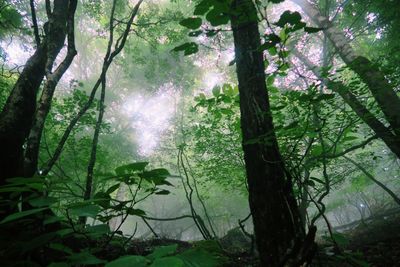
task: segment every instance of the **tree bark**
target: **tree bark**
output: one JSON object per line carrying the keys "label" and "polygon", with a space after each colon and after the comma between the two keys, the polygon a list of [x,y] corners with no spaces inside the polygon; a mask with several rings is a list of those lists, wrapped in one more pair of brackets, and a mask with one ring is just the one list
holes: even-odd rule
{"label": "tree bark", "polygon": [[37,48],[34,54],[29,58],[8,99],[0,115],[0,143],[3,147],[0,151],[0,185],[5,183],[6,178],[18,176],[23,176],[23,157],[25,141],[30,131],[36,107],[36,96],[45,73],[50,70],[54,63],[56,57],[63,46],[66,33],[66,27],[67,13],[69,1],[59,0],[55,0],[53,10],[49,16],[48,21],[45,25],[45,35],[44,39]]}
{"label": "tree bark", "polygon": [[243,137],[243,147],[247,178],[249,187],[249,203],[253,218],[255,235],[262,266],[296,266],[289,264],[291,256],[297,253],[298,246],[303,242],[305,235],[297,205],[292,189],[292,181],[285,169],[284,163],[279,150],[274,130],[265,80],[263,53],[257,49],[261,46],[256,10],[251,0],[234,0],[232,4],[231,21],[235,47],[236,68],[239,87],[241,119],[241,125]]}
{"label": "tree bark", "polygon": [[71,64],[77,52],[75,48],[74,27],[74,18],[77,5],[77,0],[71,0],[68,9],[67,27],[68,45],[67,55],[54,72],[46,72],[46,80],[38,105],[27,142],[27,146],[24,157],[24,177],[31,177],[35,174],[37,170],[41,137],[42,135],[46,118],[50,110],[53,97],[57,84]]}
{"label": "tree bark", "polygon": [[400,136],[400,98],[396,93],[392,84],[387,81],[384,74],[380,71],[378,67],[365,57],[356,54],[350,45],[343,32],[334,27],[327,17],[322,15],[316,6],[313,5],[306,0],[292,0],[297,3],[317,26],[323,29],[324,33],[332,43],[335,48],[342,59],[347,65],[350,68],[365,82],[386,118],[396,136]]}
{"label": "tree bark", "polygon": [[7,178],[24,175],[21,168],[23,157],[23,146],[30,129],[36,105],[36,95],[45,73],[44,69],[46,62],[46,44],[44,40],[27,62],[22,72],[12,90],[0,115],[0,142],[1,146],[0,153],[0,185],[4,184]]}

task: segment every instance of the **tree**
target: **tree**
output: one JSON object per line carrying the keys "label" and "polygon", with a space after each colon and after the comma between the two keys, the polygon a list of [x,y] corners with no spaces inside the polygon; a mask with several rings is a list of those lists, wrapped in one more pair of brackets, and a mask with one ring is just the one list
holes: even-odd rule
{"label": "tree", "polygon": [[335,84],[331,83],[346,101],[353,109],[376,133],[395,154],[400,158],[400,99],[393,87],[392,83],[386,79],[385,74],[374,64],[367,58],[363,56],[357,55],[348,42],[344,34],[333,25],[329,18],[321,14],[317,7],[313,5],[306,0],[294,0],[304,11],[316,25],[322,29],[326,37],[330,40],[340,57],[347,65],[351,69],[358,74],[362,81],[367,85],[377,104],[384,115],[389,127],[387,127],[381,123],[362,105],[353,96],[350,92],[345,92],[349,89],[343,87],[339,84]]}
{"label": "tree", "polygon": [[283,159],[280,153],[274,129],[265,80],[263,55],[259,48],[261,44],[258,27],[256,10],[251,0],[236,0],[232,2],[231,21],[234,39],[236,68],[239,86],[241,121],[241,125],[243,137],[243,147],[249,193],[249,201],[252,214],[257,246],[260,253],[261,262],[263,266],[298,266],[306,260],[306,255],[311,251],[299,252],[305,237],[305,231],[302,227],[301,219],[293,192],[291,177],[285,166]]}
{"label": "tree", "polygon": [[[33,23],[35,31],[35,38],[37,47],[35,52],[28,60],[23,70],[14,86],[0,115],[0,143],[3,145],[0,153],[0,184],[4,184],[6,178],[24,175],[23,164],[25,141],[30,133],[35,114],[39,114],[41,110],[36,111],[36,96],[45,74],[47,79],[44,93],[53,91],[63,73],[57,71],[65,68],[64,73],[68,66],[60,65],[53,74],[53,66],[57,56],[63,47],[68,28],[73,31],[73,18],[76,8],[77,1],[73,0],[67,1],[55,0],[51,11],[50,1],[46,1],[46,8],[48,20],[45,24],[44,28],[45,36],[41,41],[38,33],[35,9],[32,0],[31,2]],[[68,56],[73,58],[76,53],[74,49]],[[37,158],[37,150],[35,155],[31,155]]]}

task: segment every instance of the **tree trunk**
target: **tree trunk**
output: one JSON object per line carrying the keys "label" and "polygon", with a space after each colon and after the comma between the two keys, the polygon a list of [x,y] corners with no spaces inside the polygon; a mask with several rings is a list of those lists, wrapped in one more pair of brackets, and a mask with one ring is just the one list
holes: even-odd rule
{"label": "tree trunk", "polygon": [[231,21],[235,46],[236,68],[239,87],[241,119],[241,125],[243,137],[243,147],[247,178],[249,187],[249,205],[252,213],[257,246],[260,253],[261,262],[262,266],[282,266],[288,264],[291,255],[297,253],[296,248],[304,239],[304,233],[296,201],[292,189],[292,182],[286,171],[278,146],[274,130],[265,80],[263,54],[259,51],[260,41],[256,11],[251,0],[234,0],[232,4]]}
{"label": "tree trunk", "polygon": [[42,174],[46,176],[56,162],[61,154],[65,144],[69,136],[73,129],[80,119],[87,111],[91,106],[95,98],[96,93],[100,85],[103,78],[105,79],[108,70],[115,57],[121,52],[127,40],[128,36],[130,32],[133,21],[138,13],[140,6],[144,0],[139,0],[134,7],[131,12],[130,17],[128,21],[122,34],[118,38],[113,51],[112,50],[113,45],[114,41],[114,15],[116,0],[113,1],[110,19],[110,34],[107,47],[106,55],[104,56],[102,70],[100,74],[98,79],[92,89],[88,100],[81,108],[74,118],[70,121],[57,146],[52,156],[41,170]]}
{"label": "tree trunk", "polygon": [[376,134],[388,147],[399,159],[400,157],[400,137],[396,135],[388,128],[357,99],[357,98],[343,83],[329,80],[329,79],[322,76],[319,68],[297,51],[293,50],[294,55],[302,61],[305,66],[309,69],[330,89],[335,92],[339,94],[343,99],[352,109]]}
{"label": "tree trunk", "polygon": [[67,13],[69,1],[59,0],[55,0],[53,11],[49,14],[48,21],[45,25],[45,32],[46,36],[33,55],[29,58],[8,99],[0,115],[0,144],[2,144],[2,148],[0,152],[0,185],[5,183],[6,178],[18,176],[23,176],[23,157],[25,141],[30,131],[36,107],[36,96],[44,76],[46,72],[50,72],[56,58],[64,43],[66,32]]}
{"label": "tree trunk", "polygon": [[324,33],[332,43],[335,48],[342,59],[365,83],[368,87],[396,136],[400,136],[400,99],[394,89],[392,84],[387,81],[384,74],[367,58],[356,54],[350,45],[343,32],[334,27],[327,17],[321,15],[317,7],[311,4],[306,0],[292,0],[300,6],[303,10],[318,27],[323,28]]}
{"label": "tree trunk", "polygon": [[370,179],[376,184],[380,187],[391,196],[394,201],[399,205],[400,205],[400,198],[390,189],[384,184],[376,179],[375,178],[371,173],[366,170],[363,166],[350,158],[346,156],[343,156],[345,159],[349,161],[359,169]]}
{"label": "tree trunk", "polygon": [[74,18],[77,5],[77,0],[71,0],[69,5],[67,23],[68,46],[67,55],[54,72],[46,72],[46,80],[38,105],[27,142],[27,146],[24,157],[24,177],[31,177],[35,174],[37,170],[41,137],[43,132],[46,118],[50,110],[53,97],[57,84],[71,64],[77,52],[75,48],[74,29]]}
{"label": "tree trunk", "polygon": [[17,176],[22,176],[23,146],[26,138],[29,133],[36,105],[36,95],[45,73],[46,55],[46,45],[44,41],[37,49],[35,53],[30,57],[16,83],[13,88],[11,93],[0,115],[0,142],[1,146],[0,153],[0,185],[4,185],[5,179]]}

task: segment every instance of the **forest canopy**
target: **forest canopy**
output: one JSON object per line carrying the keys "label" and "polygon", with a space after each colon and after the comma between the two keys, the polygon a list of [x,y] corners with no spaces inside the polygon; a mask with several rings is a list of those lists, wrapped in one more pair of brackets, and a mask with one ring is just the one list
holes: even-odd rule
{"label": "forest canopy", "polygon": [[6,266],[294,266],[396,266],[400,260],[399,224],[400,214],[400,61],[400,2],[396,0],[50,0],[0,0],[0,265]]}

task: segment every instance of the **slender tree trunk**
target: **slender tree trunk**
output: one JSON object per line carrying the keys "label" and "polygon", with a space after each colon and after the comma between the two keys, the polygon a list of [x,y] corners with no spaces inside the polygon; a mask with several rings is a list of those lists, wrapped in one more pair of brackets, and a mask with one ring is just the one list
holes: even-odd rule
{"label": "slender tree trunk", "polygon": [[[131,12],[130,17],[121,36],[119,36],[116,43],[114,44],[114,15],[116,0],[113,1],[110,19],[110,34],[106,54],[104,57],[103,62],[102,70],[98,79],[93,87],[90,95],[88,100],[81,108],[74,118],[70,122],[67,128],[63,134],[57,146],[53,155],[42,169],[42,175],[46,175],[51,169],[58,159],[61,154],[65,144],[69,136],[76,124],[91,106],[95,99],[96,93],[98,89],[101,84],[103,76],[105,80],[108,69],[115,57],[121,52],[126,42],[132,26],[133,21],[138,13],[140,6],[144,0],[139,0],[134,7]],[[112,52],[113,44],[115,49]]]}
{"label": "slender tree trunk", "polygon": [[292,189],[292,182],[286,171],[278,146],[273,125],[265,80],[263,54],[259,51],[260,41],[256,11],[251,0],[234,0],[232,4],[231,20],[235,46],[236,68],[239,86],[241,119],[241,125],[243,137],[243,147],[247,178],[249,187],[249,205],[252,213],[257,246],[260,253],[261,262],[262,266],[299,266],[297,265],[290,265],[291,257],[297,253],[296,248],[304,239],[305,235],[297,205]]}
{"label": "slender tree trunk", "polygon": [[[128,187],[125,183],[121,182],[118,189],[117,194],[115,198],[118,201],[125,201],[126,199],[126,194]],[[122,215],[111,218],[109,222],[108,222],[111,232],[112,232],[116,231],[120,223],[122,223],[123,217],[123,215]]]}
{"label": "slender tree trunk", "polygon": [[357,55],[350,45],[343,32],[334,27],[327,17],[322,15],[316,6],[313,5],[306,0],[293,0],[293,2],[297,3],[310,18],[318,27],[323,28],[324,33],[331,42],[344,62],[365,82],[383,113],[387,121],[390,125],[395,135],[400,136],[400,99],[394,89],[392,84],[387,81],[384,74],[380,71],[378,67],[365,57]]}
{"label": "slender tree trunk", "polygon": [[375,178],[371,173],[366,170],[363,166],[350,158],[346,156],[343,156],[345,159],[349,161],[359,169],[370,179],[376,184],[380,187],[391,196],[394,201],[399,205],[400,205],[400,198],[391,190],[385,185],[381,182],[376,179]]}
{"label": "slender tree trunk", "polygon": [[295,50],[293,50],[294,55],[302,61],[304,65],[314,73],[327,87],[340,95],[343,99],[352,109],[376,134],[388,147],[399,159],[400,157],[400,137],[396,135],[379,120],[375,115],[371,113],[343,83],[336,81],[332,81],[322,76],[319,68],[316,66],[299,52]]}
{"label": "slender tree trunk", "polygon": [[106,80],[103,76],[102,85],[100,103],[98,118],[96,124],[92,142],[92,145],[90,158],[87,171],[86,185],[84,195],[84,200],[88,200],[90,199],[92,194],[93,180],[94,169],[96,161],[98,141],[99,141],[99,137],[105,109],[104,103],[105,99]]}

